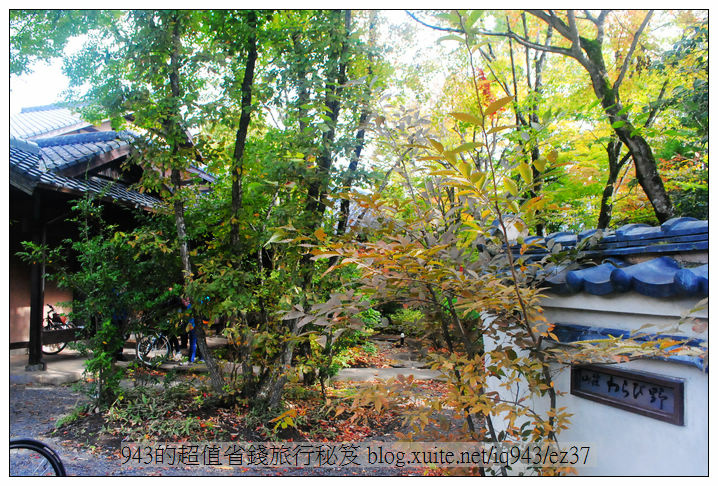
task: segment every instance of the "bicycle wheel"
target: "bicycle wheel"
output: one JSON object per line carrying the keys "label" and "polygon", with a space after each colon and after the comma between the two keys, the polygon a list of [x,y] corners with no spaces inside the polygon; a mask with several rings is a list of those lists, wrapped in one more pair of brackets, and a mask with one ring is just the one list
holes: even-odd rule
{"label": "bicycle wheel", "polygon": [[10,445],[9,470],[10,476],[66,476],[66,472],[63,464],[57,453],[44,443],[33,439],[16,439],[10,441]]}
{"label": "bicycle wheel", "polygon": [[169,359],[171,351],[169,340],[164,336],[144,336],[137,341],[136,349],[137,359],[144,364],[148,366],[156,366]]}
{"label": "bicycle wheel", "polygon": [[42,350],[43,354],[52,355],[57,354],[63,350],[66,347],[67,343],[63,342],[62,343],[44,344],[42,346]]}
{"label": "bicycle wheel", "polygon": [[[45,344],[42,345],[42,352],[45,354],[52,355],[57,354],[63,350],[67,344],[66,342],[59,342],[61,343]],[[43,331],[53,331],[71,328],[72,326],[65,324],[62,325],[54,326],[47,325],[43,327]]]}

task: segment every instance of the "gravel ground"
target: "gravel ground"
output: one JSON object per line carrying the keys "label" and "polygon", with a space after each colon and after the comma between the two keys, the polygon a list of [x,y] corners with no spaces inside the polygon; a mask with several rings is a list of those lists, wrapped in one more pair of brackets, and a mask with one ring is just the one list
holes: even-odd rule
{"label": "gravel ground", "polygon": [[69,414],[77,405],[85,402],[86,398],[80,393],[74,391],[68,386],[45,386],[11,385],[10,392],[10,438],[33,438],[44,442],[57,452],[61,459],[69,476],[115,476],[119,475],[140,476],[385,476],[399,476],[397,469],[377,468],[275,468],[253,469],[240,468],[226,469],[209,466],[187,466],[183,468],[166,468],[135,466],[131,467],[123,466],[117,450],[98,447],[92,452],[58,436],[51,435],[57,420],[63,416]]}
{"label": "gravel ground", "polygon": [[44,442],[57,452],[62,461],[69,476],[98,476],[128,474],[147,474],[136,470],[123,469],[117,459],[108,455],[106,451],[91,452],[74,446],[60,437],[50,436],[58,419],[70,413],[77,405],[85,402],[86,398],[80,393],[74,392],[69,386],[36,386],[12,385],[10,391],[10,438],[33,438]]}

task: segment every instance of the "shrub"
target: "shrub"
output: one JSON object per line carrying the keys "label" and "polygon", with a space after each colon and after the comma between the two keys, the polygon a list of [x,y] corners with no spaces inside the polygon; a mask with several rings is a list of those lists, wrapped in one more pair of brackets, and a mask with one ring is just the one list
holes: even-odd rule
{"label": "shrub", "polygon": [[401,308],[390,316],[390,320],[393,324],[392,328],[396,328],[399,332],[403,332],[408,336],[412,336],[417,337],[422,336],[425,332],[424,319],[424,315],[421,310],[406,308]]}

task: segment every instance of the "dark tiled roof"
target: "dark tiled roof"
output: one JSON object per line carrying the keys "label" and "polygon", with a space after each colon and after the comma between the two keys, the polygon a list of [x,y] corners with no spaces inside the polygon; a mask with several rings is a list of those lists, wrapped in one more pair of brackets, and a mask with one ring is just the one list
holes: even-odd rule
{"label": "dark tiled roof", "polygon": [[[631,331],[601,327],[579,325],[575,324],[557,323],[552,331],[556,336],[560,342],[566,344],[580,341],[603,340],[611,338],[633,339],[639,342],[655,341],[658,339],[670,339],[680,343],[666,349],[669,351],[674,347],[685,346],[705,350],[705,344],[702,340],[695,338],[687,338],[683,336],[646,334],[632,334]],[[704,360],[696,356],[690,356],[672,355],[674,356],[656,357],[655,359],[692,365],[704,371]]]}
{"label": "dark tiled roof", "polygon": [[[641,224],[630,224],[604,234],[598,245],[590,249],[589,254],[608,256],[621,256],[651,253],[670,253],[708,249],[708,221],[687,217],[672,219],[657,227]],[[567,232],[554,233],[542,238],[534,236],[525,239],[525,243],[545,246],[551,240],[565,248],[573,248],[578,243],[595,234],[597,230],[588,230],[578,234]],[[525,254],[539,256],[546,253],[544,248],[532,248]]]}
{"label": "dark tiled roof", "polygon": [[42,148],[47,147],[71,145],[77,145],[91,143],[96,143],[112,141],[120,136],[128,137],[128,132],[102,131],[100,132],[94,132],[44,138],[35,141],[33,142]]}
{"label": "dark tiled roof", "polygon": [[695,267],[684,267],[671,257],[663,256],[640,263],[618,267],[609,262],[587,268],[565,272],[562,277],[560,273],[546,280],[553,290],[563,294],[585,292],[594,295],[605,295],[633,290],[644,295],[658,298],[680,296],[708,296],[708,264]]}
{"label": "dark tiled roof", "polygon": [[11,115],[10,130],[10,136],[23,139],[28,139],[59,130],[71,131],[92,126],[67,108],[54,105],[45,106],[30,108],[23,108],[21,112],[16,114]]}
{"label": "dark tiled roof", "polygon": [[125,132],[104,131],[39,139],[34,142],[39,146],[43,161],[47,169],[54,170],[60,170],[82,162],[86,162],[99,155],[123,147],[128,146],[129,134]]}
{"label": "dark tiled roof", "polygon": [[161,202],[156,198],[131,190],[119,182],[113,182],[94,177],[87,178],[73,177],[65,177],[43,167],[38,147],[33,150],[32,145],[22,141],[11,140],[10,153],[10,181],[11,185],[29,194],[33,193],[36,187],[44,187],[62,191],[80,194],[91,192],[104,195],[104,197],[147,208],[153,207]]}
{"label": "dark tiled roof", "polygon": [[192,165],[188,170],[188,172],[197,176],[201,179],[211,184],[213,184],[217,179],[203,170]]}
{"label": "dark tiled roof", "polygon": [[[699,297],[708,295],[708,264],[687,264],[670,257],[681,253],[708,250],[708,221],[684,217],[670,220],[657,227],[641,224],[631,224],[605,234],[596,245],[585,250],[584,256],[594,260],[597,264],[574,270],[557,269],[545,276],[544,281],[553,292],[561,294],[584,292],[594,295],[603,295],[632,291],[655,298],[678,297]],[[531,247],[523,254],[528,261],[537,261],[547,254],[547,247],[558,245],[565,249],[576,247],[577,243],[594,234],[595,229],[578,234],[568,232],[554,233],[543,238],[531,237],[525,239],[525,243],[540,245]],[[639,263],[627,261],[626,257],[665,254]],[[517,253],[519,246],[513,248]]]}
{"label": "dark tiled roof", "polygon": [[[42,161],[47,169],[65,169],[79,163],[87,161],[96,156],[128,145],[130,132],[101,131],[70,135],[63,135],[63,133],[93,126],[84,121],[79,115],[64,107],[52,104],[43,106],[21,108],[21,113],[12,115],[10,125],[11,139],[26,140],[31,140],[41,147]],[[215,183],[215,178],[203,170],[197,167],[190,167],[189,172],[210,184]],[[58,136],[47,137],[48,134]]]}

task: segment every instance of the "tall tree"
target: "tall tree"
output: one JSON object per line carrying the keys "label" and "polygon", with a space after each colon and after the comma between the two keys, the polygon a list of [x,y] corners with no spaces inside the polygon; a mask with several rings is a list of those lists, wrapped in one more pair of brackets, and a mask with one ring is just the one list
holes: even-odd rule
{"label": "tall tree", "polygon": [[236,135],[232,169],[232,216],[230,221],[231,229],[231,243],[236,248],[239,244],[239,213],[242,203],[242,178],[246,140],[250,122],[252,103],[252,86],[254,78],[255,65],[257,60],[257,14],[253,11],[247,11],[247,24],[250,30],[247,41],[247,55],[241,87],[241,114]]}
{"label": "tall tree", "polygon": [[[657,218],[662,222],[674,216],[674,209],[658,171],[657,163],[650,145],[630,117],[628,108],[622,104],[620,89],[631,67],[637,47],[653,13],[649,11],[635,31],[631,33],[631,42],[623,55],[623,60],[612,81],[604,57],[604,39],[610,10],[602,10],[597,17],[585,10],[583,17],[577,18],[575,11],[569,10],[561,15],[554,11],[529,10],[528,13],[559,34],[558,39],[548,34],[544,42],[539,39],[531,40],[525,28],[523,36],[512,30],[508,21],[504,30],[487,30],[480,27],[465,28],[459,15],[444,14],[442,18],[450,21],[452,27],[442,27],[428,24],[411,15],[425,25],[442,30],[490,37],[500,37],[514,40],[525,47],[542,52],[557,54],[576,60],[588,73],[594,93],[601,105],[616,136],[630,152],[636,168],[636,176],[652,205]],[[595,34],[592,39],[586,33],[588,26],[593,27]]]}
{"label": "tall tree", "polygon": [[[104,29],[101,36],[91,38],[85,50],[66,62],[66,70],[74,87],[90,87],[84,95],[87,115],[102,118],[108,115],[113,119],[113,124],[122,124],[128,118],[144,133],[134,141],[137,149],[132,159],[145,168],[143,178],[147,187],[162,193],[169,204],[174,217],[185,291],[189,293],[195,273],[191,259],[185,212],[191,189],[185,182],[188,169],[202,159],[189,134],[198,122],[196,100],[204,85],[198,74],[207,61],[205,56],[195,50],[201,32],[199,18],[191,11],[129,11],[116,29]],[[208,349],[202,320],[195,314],[194,318],[198,347],[205,359],[210,373],[212,385],[217,392],[221,392],[223,387],[221,371]]]}
{"label": "tall tree", "polygon": [[631,121],[622,103],[620,89],[628,71],[638,43],[652,16],[652,11],[648,12],[635,32],[630,46],[624,57],[621,67],[614,80],[610,79],[604,57],[603,46],[607,19],[611,11],[603,10],[596,16],[586,9],[582,18],[585,23],[590,23],[595,29],[595,36],[591,38],[581,35],[575,11],[569,10],[562,16],[553,11],[530,10],[529,13],[553,28],[570,46],[566,47],[551,43],[537,43],[512,31],[505,32],[483,31],[482,33],[491,36],[501,36],[513,39],[525,46],[538,50],[566,56],[576,60],[588,72],[595,95],[599,100],[618,139],[628,148],[635,164],[637,178],[653,206],[657,218],[662,222],[672,217],[674,213],[673,207],[659,174],[656,161],[650,146]]}
{"label": "tall tree", "polygon": [[312,220],[309,229],[316,228],[320,222],[326,207],[325,199],[329,185],[329,177],[335,153],[334,143],[337,131],[337,125],[341,108],[341,94],[347,79],[347,67],[348,38],[351,27],[351,10],[345,10],[344,12],[338,11],[334,12],[336,26],[333,31],[332,40],[330,46],[330,62],[328,66],[329,70],[326,80],[324,105],[326,106],[328,119],[326,121],[328,129],[323,131],[320,144],[320,151],[317,161],[316,177],[309,182],[306,210]]}
{"label": "tall tree", "polygon": [[[621,154],[623,143],[614,135],[607,144],[606,148],[608,164],[608,176],[601,196],[600,211],[596,228],[603,229],[608,228],[612,216],[614,187],[618,179],[619,174],[631,157],[631,151],[627,152],[623,157]],[[662,106],[662,100],[665,93],[668,82],[665,81],[657,100],[651,104],[649,114],[647,119],[643,126],[645,128],[649,128],[655,119],[660,107]]]}
{"label": "tall tree", "polygon": [[[342,183],[344,191],[350,191],[355,180],[361,156],[365,143],[366,130],[371,113],[371,99],[378,86],[375,82],[374,75],[375,50],[377,49],[377,12],[373,10],[370,14],[368,29],[369,41],[367,48],[367,69],[364,78],[363,89],[358,102],[360,113],[358,120],[358,126],[349,158],[349,165]],[[336,234],[340,236],[346,232],[348,226],[350,206],[350,201],[348,197],[342,197],[340,204]]]}

